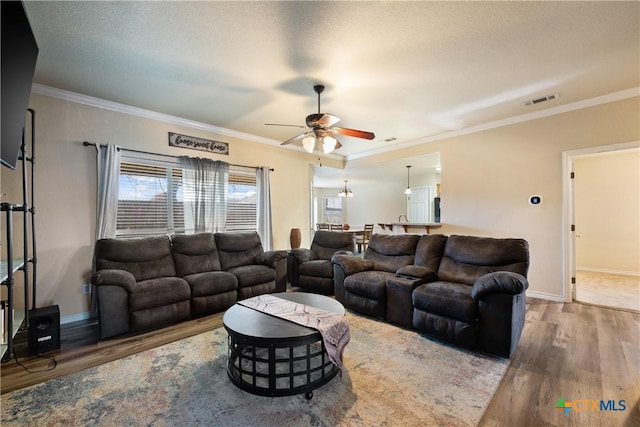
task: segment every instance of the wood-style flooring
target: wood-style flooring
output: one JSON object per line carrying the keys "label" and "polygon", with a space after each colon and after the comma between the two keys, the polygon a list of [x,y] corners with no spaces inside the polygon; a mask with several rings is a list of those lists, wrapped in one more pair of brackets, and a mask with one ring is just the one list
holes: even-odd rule
{"label": "wood-style flooring", "polygon": [[[605,308],[578,303],[566,304],[528,298],[526,323],[518,350],[511,359],[509,367],[481,421],[482,426],[640,426],[640,313]],[[135,336],[98,341],[96,325],[81,325],[62,329],[61,351],[52,352],[59,364],[52,370],[29,374],[13,361],[1,365],[1,389],[3,393],[93,366],[221,326],[222,313],[211,316]],[[26,357],[26,343],[18,341],[15,348],[20,360],[30,371],[41,371],[50,367],[50,361],[34,357]],[[564,410],[555,408],[560,398],[574,406],[566,415]],[[607,411],[593,410],[593,400],[598,408],[601,400],[605,402]],[[612,408],[610,401],[616,402]]]}

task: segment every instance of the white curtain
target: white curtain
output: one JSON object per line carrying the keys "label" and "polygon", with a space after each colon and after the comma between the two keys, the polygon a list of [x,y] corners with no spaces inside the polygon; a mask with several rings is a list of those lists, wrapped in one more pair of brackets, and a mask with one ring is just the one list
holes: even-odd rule
{"label": "white curtain", "polygon": [[97,202],[96,240],[103,238],[111,238],[115,237],[116,229],[117,211],[119,184],[120,162],[121,160],[120,147],[113,144],[103,145],[96,144],[97,154],[97,176],[98,174]]}
{"label": "white curtain", "polygon": [[267,167],[259,167],[256,172],[257,188],[257,219],[258,233],[261,239],[264,250],[272,250],[273,245],[271,209],[270,186],[270,169]]}
{"label": "white curtain", "polygon": [[192,158],[183,156],[179,158],[182,171],[183,194],[185,225],[185,233],[189,234],[207,232],[224,232],[225,228],[227,208],[227,192],[229,165],[225,162],[199,158]]}

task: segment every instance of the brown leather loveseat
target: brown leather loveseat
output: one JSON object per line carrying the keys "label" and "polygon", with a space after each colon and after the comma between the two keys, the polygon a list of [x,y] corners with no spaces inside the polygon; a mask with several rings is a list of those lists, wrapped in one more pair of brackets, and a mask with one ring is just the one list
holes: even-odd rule
{"label": "brown leather loveseat", "polygon": [[238,300],[265,293],[286,291],[286,251],[264,251],[258,234],[254,232],[244,233],[208,233],[128,239],[101,239],[96,242],[94,256],[95,271],[91,280],[97,292],[99,319],[101,337],[105,338],[130,332],[140,332],[193,317],[223,311]]}
{"label": "brown leather loveseat", "polygon": [[527,275],[529,264],[528,243],[522,239],[499,239],[473,236],[415,235],[390,235],[374,234],[363,258],[340,255],[333,256],[335,295],[348,309],[418,330],[442,340],[502,357],[510,357],[516,349],[524,325],[525,311],[525,291],[528,287]]}

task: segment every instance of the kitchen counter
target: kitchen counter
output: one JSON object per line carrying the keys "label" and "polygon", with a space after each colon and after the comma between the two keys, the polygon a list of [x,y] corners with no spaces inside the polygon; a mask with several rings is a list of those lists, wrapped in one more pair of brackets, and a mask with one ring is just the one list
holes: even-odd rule
{"label": "kitchen counter", "polygon": [[439,228],[443,225],[440,223],[433,223],[435,222],[427,223],[423,223],[401,222],[393,222],[389,223],[378,223],[379,226],[384,230],[388,228],[391,232],[394,228],[402,227],[402,228],[406,234],[410,228],[424,228],[427,234],[429,234],[431,229]]}

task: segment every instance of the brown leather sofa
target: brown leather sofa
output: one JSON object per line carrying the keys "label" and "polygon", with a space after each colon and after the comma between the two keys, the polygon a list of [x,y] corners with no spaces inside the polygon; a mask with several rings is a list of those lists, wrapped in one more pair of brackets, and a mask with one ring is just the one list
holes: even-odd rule
{"label": "brown leather sofa", "polygon": [[95,272],[91,278],[97,292],[99,319],[101,337],[105,338],[130,332],[138,332],[185,320],[197,316],[223,311],[238,300],[265,293],[286,291],[286,251],[264,251],[258,233],[208,233],[129,239],[101,239],[96,242],[94,257]]}
{"label": "brown leather sofa", "polygon": [[313,292],[328,295],[333,295],[334,291],[333,268],[331,259],[334,254],[339,253],[354,255],[355,247],[355,234],[346,232],[316,231],[310,249],[302,248],[293,249],[289,252],[288,267],[288,277],[292,287],[299,287],[301,291]]}
{"label": "brown leather sofa", "polygon": [[510,357],[516,349],[524,325],[525,311],[525,291],[528,287],[527,275],[529,264],[528,243],[522,239],[499,239],[473,236],[415,235],[390,235],[374,234],[362,259],[343,255],[335,255],[332,260],[334,268],[334,280],[336,299],[353,311],[384,319],[407,328],[413,328],[442,340],[502,357]]}

